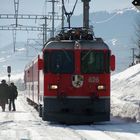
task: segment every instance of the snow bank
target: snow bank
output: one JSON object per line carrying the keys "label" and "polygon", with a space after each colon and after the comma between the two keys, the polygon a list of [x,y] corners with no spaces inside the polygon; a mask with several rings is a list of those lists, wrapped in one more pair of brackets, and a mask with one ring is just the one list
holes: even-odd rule
{"label": "snow bank", "polygon": [[138,64],[136,65],[131,67],[120,73],[113,75],[111,79],[112,83],[111,92],[111,109],[112,113],[114,116],[118,116],[126,118],[134,119],[138,121],[140,121],[140,64]]}

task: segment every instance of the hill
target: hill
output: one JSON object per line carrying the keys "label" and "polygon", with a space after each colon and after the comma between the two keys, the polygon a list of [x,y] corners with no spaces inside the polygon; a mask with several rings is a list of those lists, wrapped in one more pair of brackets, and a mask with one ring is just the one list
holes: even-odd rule
{"label": "hill", "polygon": [[119,73],[112,76],[112,81],[111,98],[111,107],[112,113],[114,116],[118,116],[126,118],[130,118],[135,120],[140,121],[140,85],[140,80],[139,82],[140,76],[140,64],[138,64],[136,65],[131,67],[122,72]]}

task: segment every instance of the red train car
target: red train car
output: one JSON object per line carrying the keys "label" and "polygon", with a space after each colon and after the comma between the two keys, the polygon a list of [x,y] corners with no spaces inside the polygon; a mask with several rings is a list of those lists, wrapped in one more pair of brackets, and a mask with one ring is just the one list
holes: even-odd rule
{"label": "red train car", "polygon": [[54,121],[68,123],[87,123],[101,121],[110,121],[110,71],[115,69],[115,56],[111,54],[109,47],[105,44],[101,38],[94,38],[88,30],[86,30],[87,35],[85,37],[85,30],[81,29],[74,29],[66,33],[60,34],[54,39],[47,42],[42,51],[42,54],[37,58],[30,64],[25,68],[25,80],[27,97],[28,101],[36,105],[39,109],[39,113],[43,120]]}

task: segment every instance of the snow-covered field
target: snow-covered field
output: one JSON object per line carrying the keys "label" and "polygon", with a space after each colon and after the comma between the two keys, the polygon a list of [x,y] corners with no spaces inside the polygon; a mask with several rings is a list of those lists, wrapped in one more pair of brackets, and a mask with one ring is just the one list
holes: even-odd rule
{"label": "snow-covered field", "polygon": [[[28,105],[24,96],[24,92],[20,92],[19,96],[16,102],[17,112],[8,112],[8,106],[6,112],[2,112],[0,107],[0,140],[75,140],[131,140],[140,140],[140,110],[139,106],[140,100],[140,72],[140,64],[128,69],[118,74],[112,76],[112,80],[111,103],[111,109],[113,115],[110,122],[105,122],[88,125],[69,125],[55,124],[48,122],[42,121],[37,112],[32,106]],[[114,117],[113,116],[120,116],[122,117],[136,119],[138,122],[134,122]]]}
{"label": "snow-covered field", "polygon": [[112,83],[111,98],[112,112],[114,116],[119,116],[133,119],[137,121],[140,121],[140,64],[138,64],[134,66],[129,68],[122,72],[114,75],[112,77]]}

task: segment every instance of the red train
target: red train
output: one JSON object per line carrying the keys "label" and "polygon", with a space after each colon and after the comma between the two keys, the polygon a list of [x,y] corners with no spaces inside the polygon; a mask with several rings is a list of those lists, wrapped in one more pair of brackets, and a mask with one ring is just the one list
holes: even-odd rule
{"label": "red train", "polygon": [[51,40],[47,42],[42,51],[42,53],[25,68],[25,81],[27,97],[27,100],[38,108],[39,113],[43,120],[60,122],[67,123],[88,123],[100,121],[110,121],[110,70],[115,70],[115,56],[111,54],[109,47],[105,44],[101,38],[93,38],[92,33],[89,29],[79,28],[75,28],[65,32],[65,30],[57,36]]}

